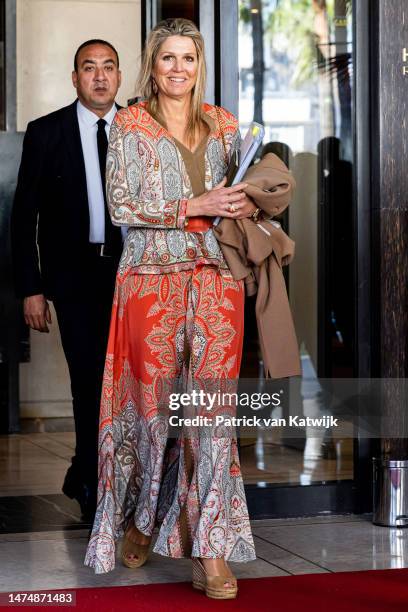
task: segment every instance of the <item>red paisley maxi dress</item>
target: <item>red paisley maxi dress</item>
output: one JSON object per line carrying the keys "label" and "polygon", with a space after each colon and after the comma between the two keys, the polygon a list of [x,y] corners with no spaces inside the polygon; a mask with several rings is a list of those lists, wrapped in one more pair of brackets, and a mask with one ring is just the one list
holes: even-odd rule
{"label": "red paisley maxi dress", "polygon": [[224,109],[204,104],[203,116],[210,132],[193,154],[168,133],[160,117],[153,118],[142,103],[119,111],[111,128],[107,167],[107,196],[113,222],[130,226],[117,276],[104,375],[99,432],[99,476],[97,509],[85,561],[97,573],[109,572],[115,565],[115,546],[131,520],[145,535],[151,535],[156,526],[159,530],[153,552],[172,557],[221,557],[233,561],[251,561],[255,556],[234,430],[227,426],[177,430],[177,434],[169,434],[168,417],[158,408],[170,381],[207,381],[213,390],[238,379],[242,352],[244,292],[243,283],[232,278],[212,231],[212,220],[204,217],[185,219],[187,199],[215,185],[223,178],[232,148],[239,146],[239,133],[236,119]]}

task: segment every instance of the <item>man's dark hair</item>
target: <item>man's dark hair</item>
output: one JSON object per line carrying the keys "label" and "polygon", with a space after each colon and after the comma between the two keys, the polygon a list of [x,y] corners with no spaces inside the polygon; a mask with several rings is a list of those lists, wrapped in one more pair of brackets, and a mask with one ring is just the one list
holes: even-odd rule
{"label": "man's dark hair", "polygon": [[106,46],[113,50],[116,56],[117,62],[117,66],[119,69],[119,58],[118,53],[114,46],[110,43],[104,40],[100,39],[90,39],[81,44],[78,48],[75,54],[74,61],[74,69],[76,73],[78,69],[78,57],[81,50],[88,46],[95,45],[97,44]]}

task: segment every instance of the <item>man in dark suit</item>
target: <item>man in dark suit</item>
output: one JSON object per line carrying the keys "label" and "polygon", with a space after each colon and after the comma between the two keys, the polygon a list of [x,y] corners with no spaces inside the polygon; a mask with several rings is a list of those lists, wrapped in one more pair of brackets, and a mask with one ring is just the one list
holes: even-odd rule
{"label": "man in dark suit", "polygon": [[62,343],[70,374],[76,435],[75,455],[67,472],[62,490],[66,495],[79,501],[84,520],[92,521],[96,505],[97,475],[97,448],[99,413],[103,372],[116,272],[122,246],[122,230],[112,225],[106,206],[105,179],[106,154],[109,130],[117,109],[115,98],[121,82],[118,54],[110,43],[100,40],[91,40],[82,44],[76,52],[72,79],[78,98],[73,104],[29,123],[26,131],[11,221],[12,251],[16,292],[24,301],[25,322],[34,330],[48,333],[51,316],[48,300],[52,300],[56,311]]}

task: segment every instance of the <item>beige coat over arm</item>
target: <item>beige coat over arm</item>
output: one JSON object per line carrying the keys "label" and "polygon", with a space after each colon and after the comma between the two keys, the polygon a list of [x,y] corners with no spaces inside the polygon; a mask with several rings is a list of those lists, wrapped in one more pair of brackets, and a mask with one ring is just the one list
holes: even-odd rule
{"label": "beige coat over arm", "polygon": [[234,279],[238,280],[245,279],[247,295],[253,295],[257,290],[256,313],[258,330],[266,377],[282,378],[301,374],[299,350],[281,266],[289,264],[294,255],[294,243],[282,229],[279,223],[272,218],[282,213],[289,204],[295,180],[283,162],[275,154],[269,153],[249,169],[243,179],[248,185],[245,191],[263,211],[263,220],[257,223],[250,219],[235,220],[224,218],[214,230]]}

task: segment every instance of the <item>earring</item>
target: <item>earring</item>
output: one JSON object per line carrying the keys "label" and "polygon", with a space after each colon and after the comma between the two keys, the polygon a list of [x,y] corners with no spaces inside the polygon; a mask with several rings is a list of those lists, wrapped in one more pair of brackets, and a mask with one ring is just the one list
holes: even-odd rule
{"label": "earring", "polygon": [[151,76],[152,80],[152,85],[153,93],[156,94],[158,93],[158,88],[154,78],[152,77]]}

